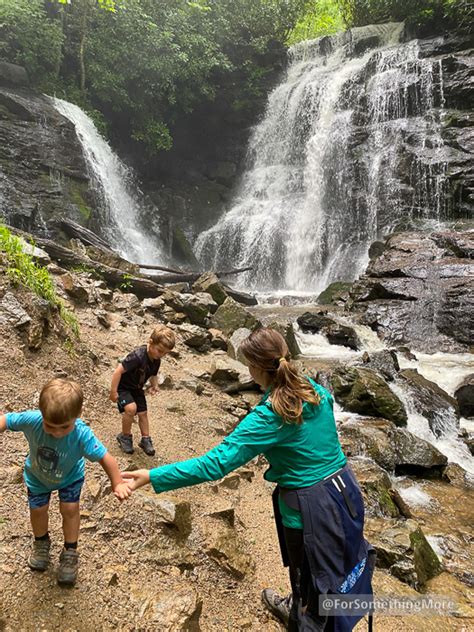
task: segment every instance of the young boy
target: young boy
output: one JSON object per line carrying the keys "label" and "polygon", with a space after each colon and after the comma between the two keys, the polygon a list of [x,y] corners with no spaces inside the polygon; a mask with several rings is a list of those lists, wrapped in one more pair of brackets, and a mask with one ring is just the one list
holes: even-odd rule
{"label": "young boy", "polygon": [[140,347],[131,352],[117,367],[113,374],[111,383],[110,400],[117,403],[119,411],[122,415],[122,432],[117,436],[117,440],[123,452],[130,454],[134,452],[132,435],[131,430],[134,417],[138,413],[138,420],[141,433],[141,439],[138,445],[148,456],[152,456],[156,453],[149,433],[149,423],[145,393],[143,387],[149,378],[151,384],[146,393],[155,394],[158,390],[158,373],[162,358],[172,350],[175,344],[175,337],[173,331],[164,325],[159,325],[154,328],[147,344]]}
{"label": "young boy", "polygon": [[79,556],[77,549],[80,519],[79,503],[85,468],[84,457],[91,461],[98,461],[108,475],[115,495],[121,501],[130,495],[129,487],[122,479],[117,463],[87,425],[78,417],[82,411],[83,393],[80,385],[70,379],[52,379],[44,386],[40,394],[39,410],[31,410],[19,413],[9,413],[0,416],[0,432],[7,430],[24,432],[29,444],[29,454],[25,463],[24,478],[27,488],[30,516],[34,539],[32,551],[28,561],[30,568],[41,571],[46,569],[50,560],[50,540],[48,530],[48,517],[50,496],[53,490],[58,490],[63,525],[64,547],[61,553],[58,575],[58,584],[74,585],[77,578]]}

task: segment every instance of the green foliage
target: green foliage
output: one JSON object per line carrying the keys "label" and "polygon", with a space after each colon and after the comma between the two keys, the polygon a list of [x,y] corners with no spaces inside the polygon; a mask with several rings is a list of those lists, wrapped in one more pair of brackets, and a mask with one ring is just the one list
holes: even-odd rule
{"label": "green foliage", "polygon": [[79,325],[74,315],[66,309],[61,299],[57,296],[53,280],[47,269],[36,262],[32,256],[24,252],[22,240],[12,234],[5,226],[0,224],[0,250],[5,253],[6,258],[8,265],[7,270],[7,274],[13,283],[25,286],[57,308],[61,317],[75,337],[79,337]]}
{"label": "green foliage", "polygon": [[32,81],[44,90],[72,101],[94,115],[94,120],[104,121],[97,113],[104,114],[118,132],[144,144],[151,153],[167,150],[172,146],[173,128],[176,122],[204,103],[224,94],[229,107],[234,102],[241,108],[252,107],[253,100],[264,92],[269,72],[279,63],[278,52],[283,52],[288,35],[308,5],[308,0],[0,0],[0,22],[4,42],[2,51],[6,59],[26,66]]}
{"label": "green foliage", "polygon": [[60,22],[46,14],[43,0],[0,0],[0,56],[14,63],[24,66],[32,80],[40,86],[46,86],[51,84],[59,74],[64,37],[62,31]]}
{"label": "green foliage", "polygon": [[287,42],[290,45],[306,40],[333,34],[344,29],[345,25],[341,11],[337,0],[315,0],[309,2],[304,12],[290,33]]}
{"label": "green foliage", "polygon": [[381,23],[389,21],[406,21],[407,25],[414,28],[421,34],[425,32],[437,32],[455,27],[468,29],[472,28],[473,4],[468,0],[337,0],[344,20],[350,26],[361,26],[372,23]]}
{"label": "green foliage", "polygon": [[133,284],[131,280],[132,279],[132,275],[125,273],[122,276],[122,282],[119,286],[121,290],[125,291],[129,289],[133,286]]}

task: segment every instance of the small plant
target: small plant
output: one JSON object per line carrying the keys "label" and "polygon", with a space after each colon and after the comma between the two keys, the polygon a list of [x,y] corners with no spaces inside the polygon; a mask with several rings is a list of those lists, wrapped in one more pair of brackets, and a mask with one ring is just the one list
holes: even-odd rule
{"label": "small plant", "polygon": [[57,295],[53,280],[47,269],[36,262],[32,256],[24,252],[22,240],[11,233],[6,226],[0,224],[0,250],[5,253],[8,266],[6,272],[13,283],[25,286],[57,308],[62,319],[77,339],[79,335],[79,324],[74,314],[67,310],[64,304]]}
{"label": "small plant", "polygon": [[129,289],[133,286],[132,280],[130,279],[134,278],[130,274],[124,273],[122,276],[122,282],[119,286],[121,290],[125,291]]}

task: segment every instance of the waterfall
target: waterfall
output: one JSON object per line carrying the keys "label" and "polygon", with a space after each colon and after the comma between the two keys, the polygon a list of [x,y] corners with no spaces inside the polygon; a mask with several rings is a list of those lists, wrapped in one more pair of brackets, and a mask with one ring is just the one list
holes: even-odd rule
{"label": "waterfall", "polygon": [[134,263],[160,263],[164,261],[163,247],[152,231],[153,227],[144,225],[142,221],[143,202],[139,191],[133,181],[133,176],[130,170],[118,157],[97,130],[91,118],[76,105],[57,98],[52,98],[55,108],[75,125],[77,135],[81,142],[89,170],[96,197],[100,202],[100,232],[110,246],[125,258]]}
{"label": "waterfall", "polygon": [[298,44],[289,51],[289,63],[285,78],[269,97],[264,118],[253,131],[249,144],[246,168],[230,208],[215,225],[200,235],[196,245],[196,253],[206,266],[216,269],[251,264],[254,270],[241,279],[244,286],[265,291],[277,290],[320,292],[334,280],[352,280],[362,273],[368,261],[367,251],[370,243],[404,222],[431,220],[438,224],[449,216],[441,128],[444,99],[441,63],[422,58],[417,41],[400,44],[401,24],[389,24],[359,28],[334,36]]}

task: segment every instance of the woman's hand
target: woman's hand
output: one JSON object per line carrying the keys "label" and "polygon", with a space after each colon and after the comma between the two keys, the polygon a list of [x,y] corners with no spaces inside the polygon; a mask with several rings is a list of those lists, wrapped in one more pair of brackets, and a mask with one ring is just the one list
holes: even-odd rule
{"label": "woman's hand", "polygon": [[123,479],[127,484],[130,490],[133,491],[149,483],[150,483],[150,475],[149,470],[143,469],[138,469],[140,470],[122,472],[121,475]]}

